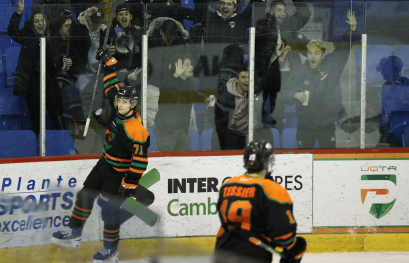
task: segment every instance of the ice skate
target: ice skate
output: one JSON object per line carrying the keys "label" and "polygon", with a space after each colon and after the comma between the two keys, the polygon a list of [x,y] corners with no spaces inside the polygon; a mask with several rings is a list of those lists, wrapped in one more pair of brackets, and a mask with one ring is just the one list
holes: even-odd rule
{"label": "ice skate", "polygon": [[119,251],[118,253],[118,248],[110,249],[104,248],[104,249],[98,252],[94,255],[94,259],[93,263],[112,262],[118,263],[118,257]]}
{"label": "ice skate", "polygon": [[70,248],[78,249],[80,246],[81,237],[82,231],[81,229],[68,229],[70,230],[62,231],[58,231],[53,233],[53,235],[52,240],[51,238],[52,243],[62,246]]}

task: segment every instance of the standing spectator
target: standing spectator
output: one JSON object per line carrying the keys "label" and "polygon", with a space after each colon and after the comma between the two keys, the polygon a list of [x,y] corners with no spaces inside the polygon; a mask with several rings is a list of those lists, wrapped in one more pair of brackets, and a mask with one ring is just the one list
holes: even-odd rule
{"label": "standing spectator", "polygon": [[[130,5],[125,4],[121,4],[116,7],[116,16],[112,24],[113,26],[113,32],[110,33],[109,43],[111,46],[111,54],[115,56],[118,61],[116,71],[126,71],[135,69],[137,67],[141,67],[141,45],[143,30],[138,19],[137,19],[137,24],[134,23],[134,18],[130,11]],[[105,30],[102,34],[105,35]]]}
{"label": "standing spectator", "polygon": [[[71,74],[77,79],[75,85],[80,94],[84,113],[88,114],[94,86],[96,79],[96,73],[100,62],[96,58],[97,49],[103,44],[104,38],[103,30],[106,29],[106,25],[102,24],[104,14],[101,6],[95,5],[80,13],[76,21],[72,24],[69,42],[69,52],[71,59],[75,62],[70,69]],[[75,139],[75,146],[78,153],[83,154],[101,153],[104,140],[105,128],[105,124],[104,120],[107,120],[109,116],[109,109],[108,100],[105,99],[101,91],[97,90],[94,101],[94,109],[92,109],[93,115],[87,137]],[[103,74],[100,74],[98,82],[103,83]],[[100,115],[94,114],[98,109],[103,109]],[[83,125],[79,126],[80,135],[83,130]]]}
{"label": "standing spectator", "polygon": [[[267,113],[262,109],[262,118],[264,123],[269,124],[274,124],[277,120],[276,128],[281,132],[283,121],[283,114],[285,106],[285,97],[288,90],[286,86],[290,72],[302,64],[300,54],[306,57],[306,50],[305,46],[310,41],[298,31],[304,27],[310,18],[311,13],[304,0],[293,0],[296,11],[293,15],[287,17],[287,4],[282,0],[273,0],[270,5],[270,11],[266,14],[266,18],[271,22],[271,32],[276,40],[276,44],[274,50],[269,58],[270,68],[277,72],[277,67],[281,75],[278,89],[267,84],[263,89],[263,102],[265,102],[270,95],[270,110],[269,114],[272,114],[271,119],[267,119]],[[268,73],[266,76],[267,80],[264,83],[270,83],[272,74]]]}
{"label": "standing spectator", "polygon": [[189,33],[186,31],[181,23],[171,18],[165,17],[161,17],[152,21],[147,32],[149,38],[148,42],[149,49],[148,62],[152,67],[152,76],[150,76],[150,84],[159,87],[162,82],[163,77],[167,74],[171,62],[175,54],[182,54],[191,53],[189,45],[187,41],[189,37]]}
{"label": "standing spectator", "polygon": [[170,68],[168,72],[164,78],[160,87],[160,92],[158,104],[158,111],[155,118],[155,125],[154,130],[157,140],[157,144],[159,151],[191,151],[191,142],[188,135],[192,106],[192,102],[201,103],[210,103],[209,98],[205,98],[197,93],[194,89],[194,84],[191,78],[193,75],[193,67],[188,56],[182,54],[180,55],[175,55]]}
{"label": "standing spectator", "polygon": [[[298,127],[296,137],[299,148],[313,148],[317,138],[321,148],[336,148],[335,129],[335,122],[344,117],[345,113],[345,109],[342,103],[342,94],[340,84],[340,77],[344,69],[349,56],[350,48],[350,32],[346,31],[339,45],[337,50],[330,54],[325,55],[326,47],[322,41],[317,40],[313,40],[307,45],[308,53],[308,62],[297,68],[291,73],[289,81],[289,100],[295,102],[298,121]],[[356,34],[356,28],[357,22],[355,18],[355,13],[348,11],[347,15],[348,19],[348,23],[352,32],[352,39]]]}
{"label": "standing spectator", "polygon": [[[30,21],[25,23],[23,28],[19,30],[19,26],[24,8],[24,0],[19,0],[18,5],[18,11],[12,14],[8,27],[8,35],[14,40],[21,45],[21,49],[15,74],[13,95],[24,96],[30,116],[31,129],[38,137],[40,130],[40,43],[39,39],[42,35],[47,37],[48,46],[50,46],[50,39],[49,24],[47,18],[38,11],[32,12],[30,17]],[[57,60],[52,48],[48,48],[46,56],[46,106],[50,119],[51,125],[51,129],[63,129],[62,104],[61,92],[56,81],[56,68],[62,68],[62,60]]]}
{"label": "standing spectator", "polygon": [[[71,7],[71,0],[32,0],[31,12],[35,12],[37,11],[41,13],[41,12],[51,21],[56,17],[61,14],[66,10],[70,11]],[[43,12],[42,10],[43,7]]]}

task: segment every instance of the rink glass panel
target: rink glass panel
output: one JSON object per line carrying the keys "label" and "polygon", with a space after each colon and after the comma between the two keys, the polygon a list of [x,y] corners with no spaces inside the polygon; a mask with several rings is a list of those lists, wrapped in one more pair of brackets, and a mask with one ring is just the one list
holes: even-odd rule
{"label": "rink glass panel", "polygon": [[[32,129],[38,134],[39,130],[39,118],[32,118],[30,122],[30,112],[34,112],[34,115],[39,116],[39,89],[40,52],[39,39],[42,34],[40,30],[36,35],[30,25],[30,18],[32,10],[38,13],[35,18],[41,18],[42,6],[27,4],[25,5],[21,16],[15,16],[11,22],[12,14],[18,11],[17,1],[15,5],[0,5],[0,11],[1,15],[0,24],[0,31],[2,32],[0,40],[1,59],[0,72],[1,77],[0,86],[0,132],[2,149],[0,153],[0,158],[11,157],[21,157],[36,156],[38,152],[38,139]],[[10,32],[8,29],[10,23]]]}
{"label": "rink glass panel", "polygon": [[407,31],[408,31],[407,20],[408,20],[407,13],[409,9],[409,2],[380,2],[366,2],[365,7],[366,30],[368,35],[367,67],[366,74],[366,93],[367,97],[366,122],[366,136],[365,147],[409,147],[409,111],[409,94],[408,83],[409,63],[407,55],[409,51]]}
{"label": "rink glass panel", "polygon": [[[156,4],[148,4],[146,9],[151,18],[146,20],[148,40],[148,124],[149,133],[155,133],[158,151],[187,151],[210,150],[241,150],[246,142],[248,126],[244,125],[244,133],[239,135],[229,129],[235,108],[226,106],[223,110],[216,106],[210,106],[203,101],[211,95],[219,98],[219,93],[227,93],[226,82],[231,79],[232,73],[228,72],[230,77],[225,76],[223,80],[220,80],[220,68],[223,64],[223,51],[227,54],[232,45],[236,45],[241,54],[235,54],[241,65],[248,61],[248,37],[245,32],[248,26],[231,35],[223,34],[227,29],[214,22],[213,18],[221,19],[215,13],[219,5],[195,4],[193,12],[191,4],[172,4],[168,5]],[[168,46],[164,43],[159,26],[163,22],[156,18],[161,16],[173,17],[178,25],[182,25],[186,28],[178,27],[178,32],[174,33],[172,44]],[[192,67],[192,76],[183,81],[179,81],[179,87],[173,86],[169,82],[174,82],[175,62],[183,56],[188,57]],[[249,13],[244,22],[239,21],[235,23],[251,23],[251,13]],[[247,116],[242,120],[248,124]],[[172,32],[164,32],[166,37]],[[226,26],[234,28],[234,24]],[[225,142],[220,143],[220,139]],[[188,16],[191,20],[187,20]]]}
{"label": "rink glass panel", "polygon": [[[276,123],[272,127],[276,134],[280,134],[280,148],[285,149],[310,148],[359,148],[359,131],[360,99],[356,94],[359,87],[356,80],[355,51],[360,45],[360,35],[364,29],[363,2],[354,1],[352,5],[348,2],[323,2],[287,3],[285,16],[281,12],[276,13],[279,18],[285,17],[283,22],[274,19],[274,7],[270,8],[270,4],[260,3],[255,3],[253,25],[256,29],[256,64],[255,77],[257,90],[257,77],[267,72],[280,75],[281,83],[278,88],[271,85],[278,85],[267,80],[266,89],[278,89],[274,110],[272,116]],[[322,40],[326,48],[324,57],[317,70],[311,70],[307,56],[307,44],[314,39]],[[271,69],[278,66],[270,61],[264,61],[265,54],[274,47],[266,45],[277,40],[279,35],[286,46],[292,47],[286,56],[281,58],[279,67],[280,71]],[[347,16],[347,11],[353,9],[358,23],[357,28],[357,36],[351,38]],[[293,96],[297,93],[309,91],[308,105],[304,105]],[[348,119],[356,115],[358,119],[356,133],[347,132],[354,124]],[[297,138],[297,133],[311,138],[308,143]],[[312,74],[316,74],[317,83],[310,83]],[[322,134],[323,130],[328,130],[327,134],[333,133],[335,123],[335,136]],[[256,108],[268,108],[266,104],[257,106],[256,100]],[[255,119],[261,113],[255,109]],[[326,141],[336,142],[327,146]],[[274,24],[280,24],[279,31]],[[313,140],[316,134],[317,140]],[[284,9],[281,4],[279,8]]]}

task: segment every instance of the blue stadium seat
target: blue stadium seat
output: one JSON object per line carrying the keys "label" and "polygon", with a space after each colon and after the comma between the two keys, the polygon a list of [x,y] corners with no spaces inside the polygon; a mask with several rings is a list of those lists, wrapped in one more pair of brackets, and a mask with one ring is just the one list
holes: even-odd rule
{"label": "blue stadium seat", "polygon": [[188,134],[191,141],[191,150],[194,151],[198,151],[200,150],[199,135],[197,131],[193,129],[189,129],[189,133]]}
{"label": "blue stadium seat", "polygon": [[274,128],[271,128],[272,136],[273,134],[274,144],[274,149],[280,149],[281,147],[280,140],[280,136],[278,130]]}
{"label": "blue stadium seat", "polygon": [[398,142],[404,142],[405,131],[409,126],[409,111],[397,111],[392,113],[390,124],[390,128],[392,140]]}
{"label": "blue stadium seat", "polygon": [[406,128],[404,132],[404,138],[403,147],[408,148],[409,148],[409,128]]}
{"label": "blue stadium seat", "polygon": [[153,130],[154,129],[148,129],[147,131],[149,132],[150,136],[150,145],[148,151],[149,152],[158,151],[157,144],[157,142],[155,134]]}
{"label": "blue stadium seat", "polygon": [[298,119],[296,115],[294,113],[292,114],[286,114],[284,115],[283,124],[283,129],[290,128],[296,128],[297,126]]}
{"label": "blue stadium seat", "polygon": [[214,129],[206,129],[202,131],[201,138],[200,138],[202,146],[201,149],[206,151],[208,150],[212,150],[211,143],[211,141]]}
{"label": "blue stadium seat", "polygon": [[409,45],[397,45],[394,50],[392,54],[400,58],[402,58],[401,59],[403,63],[402,75],[408,77],[409,75]]}
{"label": "blue stadium seat", "polygon": [[11,88],[14,84],[13,82],[16,68],[17,66],[18,59],[20,52],[21,47],[19,46],[9,46],[5,51],[5,62],[6,82],[6,86]]}
{"label": "blue stadium seat", "polygon": [[47,156],[56,155],[69,155],[76,154],[75,150],[74,141],[71,136],[68,130],[46,130],[46,135],[45,133],[46,139],[46,147],[45,151]]}
{"label": "blue stadium seat", "polygon": [[[392,50],[391,46],[385,45],[367,45],[367,60],[366,81],[367,85],[371,85],[381,87],[384,82],[384,80],[380,72],[376,71],[376,68],[382,58],[392,55]],[[361,56],[362,50],[360,45],[357,52],[356,50],[357,79],[357,83],[361,83]]]}
{"label": "blue stadium seat", "polygon": [[297,129],[295,128],[287,128],[283,130],[282,135],[282,144],[281,142],[282,149],[298,149],[296,138]]}
{"label": "blue stadium seat", "polygon": [[34,133],[30,130],[14,130],[12,131],[0,131],[0,158],[5,158],[26,157],[35,156],[37,155],[36,146],[36,138]]}

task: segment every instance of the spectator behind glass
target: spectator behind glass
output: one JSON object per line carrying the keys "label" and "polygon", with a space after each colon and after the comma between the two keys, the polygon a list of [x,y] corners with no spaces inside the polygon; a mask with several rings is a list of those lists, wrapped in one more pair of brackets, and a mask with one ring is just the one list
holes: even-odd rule
{"label": "spectator behind glass", "polygon": [[275,49],[269,58],[271,69],[279,68],[281,75],[281,84],[278,89],[267,84],[272,81],[270,72],[265,75],[267,85],[263,86],[263,106],[269,94],[270,96],[270,108],[268,113],[272,114],[272,118],[268,119],[267,114],[263,108],[262,112],[262,121],[266,124],[273,124],[277,122],[275,127],[280,133],[283,125],[283,117],[285,105],[285,97],[287,96],[288,88],[286,85],[291,71],[302,64],[300,55],[307,56],[306,45],[310,41],[303,35],[299,31],[309,20],[311,13],[304,0],[293,0],[296,12],[290,16],[287,15],[287,4],[282,0],[273,0],[270,5],[270,11],[266,14],[266,18],[271,22],[271,32],[277,36]]}
{"label": "spectator behind glass", "polygon": [[170,65],[174,55],[177,54],[190,54],[190,47],[187,41],[189,34],[184,28],[182,24],[171,18],[161,17],[163,18],[158,18],[152,21],[147,32],[149,39],[148,48],[148,63],[152,65],[152,74],[149,84],[159,87],[162,82],[163,77],[167,74]]}
{"label": "spectator behind glass", "polygon": [[[121,4],[116,7],[116,15],[113,21],[108,43],[108,47],[111,53],[118,61],[116,71],[126,71],[135,69],[137,67],[141,67],[141,43],[143,31],[141,27],[138,25],[133,24],[134,18],[130,11],[130,6],[126,4]],[[105,31],[103,31],[102,35],[105,35]]]}
{"label": "spectator behind glass", "polygon": [[150,21],[152,21],[157,18],[162,17],[167,17],[172,18],[181,23],[183,23],[183,19],[188,19],[194,21],[194,10],[186,7],[183,7],[180,0],[153,0],[153,4],[149,4],[147,7],[147,12],[150,16],[151,14]]}
{"label": "spectator behind glass", "polygon": [[253,2],[265,2],[265,0],[250,0],[242,13],[237,13],[237,0],[221,0],[216,12],[211,12],[204,3],[195,6],[195,14],[196,20],[200,19],[203,26],[204,40],[205,42],[228,43],[241,43],[245,42],[245,32],[250,25],[252,20],[252,10]]}
{"label": "spectator behind glass", "polygon": [[71,10],[71,0],[33,0],[31,8],[31,12],[34,12],[39,11],[41,14],[41,8],[43,5],[43,14],[52,21],[53,19],[59,15],[63,14],[64,10]]}
{"label": "spectator behind glass", "polygon": [[[345,116],[345,109],[342,103],[342,93],[340,85],[340,78],[349,56],[350,48],[350,36],[351,32],[347,29],[337,49],[331,54],[325,55],[326,45],[321,41],[317,40],[313,40],[307,45],[308,53],[308,62],[304,64],[292,71],[289,80],[289,85],[290,89],[288,97],[290,104],[296,104],[296,114],[298,118],[298,125],[296,137],[298,148],[306,148],[310,149],[314,148],[315,141],[318,140],[321,148],[336,148],[335,123]],[[352,32],[351,38],[355,38],[357,22],[355,18],[355,13],[347,12],[348,23]]]}
{"label": "spectator behind glass", "polygon": [[191,142],[188,133],[189,131],[192,103],[210,103],[209,99],[202,96],[194,90],[194,82],[192,81],[193,73],[193,67],[190,58],[185,55],[176,55],[171,65],[160,86],[160,92],[158,104],[158,111],[155,118],[155,123],[154,130],[157,140],[157,144],[159,151],[169,152],[172,151],[191,151]]}
{"label": "spectator behind glass", "polygon": [[[19,26],[24,8],[24,0],[19,0],[18,5],[18,11],[12,14],[8,27],[8,33],[11,38],[21,45],[21,49],[16,68],[13,94],[19,96],[24,96],[30,116],[31,129],[38,137],[40,128],[40,45],[39,37],[46,35],[47,47],[51,47],[50,42],[49,24],[47,18],[37,11],[31,13],[30,22],[25,22],[23,28],[19,30]],[[56,74],[57,68],[61,68],[62,64],[62,60],[58,60],[52,48],[46,48],[46,107],[51,124],[51,129],[63,129],[62,106],[61,92],[56,81]]]}
{"label": "spectator behind glass", "polygon": [[[103,30],[106,29],[106,25],[102,24],[104,15],[102,7],[97,4],[80,13],[77,19],[72,25],[69,40],[69,44],[70,56],[73,62],[74,62],[70,70],[72,75],[76,78],[75,86],[78,90],[80,94],[84,113],[88,114],[95,82],[99,63],[96,59],[96,53],[98,48],[103,45],[104,37]],[[91,122],[88,134],[86,138],[79,136],[75,141],[76,151],[81,154],[101,153],[104,140],[105,126],[105,122],[109,117],[110,109],[108,100],[104,98],[103,91],[97,88],[93,106]],[[100,74],[98,82],[102,85],[103,81],[103,74]],[[84,127],[80,126],[78,134],[80,134]],[[94,112],[98,111],[99,115]]]}
{"label": "spectator behind glass", "polygon": [[71,26],[72,22],[71,15],[63,15],[58,16],[54,18],[52,26],[53,29],[51,41],[52,41],[52,46],[55,51],[55,53],[61,56],[61,59],[66,59],[66,65],[69,69],[61,68],[57,75],[67,75],[70,71],[71,66],[72,68],[72,60],[69,56],[69,48],[68,44],[69,30]]}

